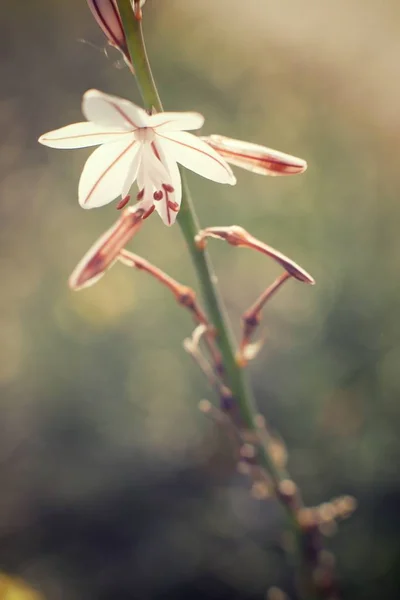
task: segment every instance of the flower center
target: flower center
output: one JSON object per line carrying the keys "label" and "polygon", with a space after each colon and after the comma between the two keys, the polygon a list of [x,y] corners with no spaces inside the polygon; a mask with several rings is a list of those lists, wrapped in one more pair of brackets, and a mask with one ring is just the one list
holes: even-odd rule
{"label": "flower center", "polygon": [[154,141],[155,137],[155,133],[153,129],[148,127],[144,127],[137,129],[135,132],[135,137],[138,141],[143,142],[150,142]]}

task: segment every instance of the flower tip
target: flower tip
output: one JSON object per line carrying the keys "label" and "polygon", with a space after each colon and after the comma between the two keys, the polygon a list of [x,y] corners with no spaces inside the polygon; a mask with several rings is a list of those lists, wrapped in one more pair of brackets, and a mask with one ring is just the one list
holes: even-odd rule
{"label": "flower tip", "polygon": [[83,94],[83,99],[90,98],[96,98],[104,95],[102,92],[94,88],[92,88],[88,90]]}
{"label": "flower tip", "polygon": [[68,279],[68,285],[71,290],[76,291],[80,290],[84,285],[84,283],[80,282],[80,279],[74,271],[70,276]]}
{"label": "flower tip", "polygon": [[292,164],[287,166],[286,169],[286,174],[300,174],[306,171],[308,167],[308,165],[306,161],[300,158],[294,157],[293,158]]}
{"label": "flower tip", "polygon": [[205,119],[204,115],[198,112],[193,112],[192,115],[198,119],[198,129],[199,129],[204,125]]}
{"label": "flower tip", "polygon": [[305,283],[311,285],[315,285],[315,280],[308,272],[293,261],[289,259],[280,253],[276,252],[275,258],[284,268],[289,275],[300,282]]}
{"label": "flower tip", "polygon": [[78,200],[78,201],[81,208],[88,210],[96,207],[95,206],[95,205],[88,203],[86,197],[81,198],[80,196]]}
{"label": "flower tip", "polygon": [[232,172],[232,175],[229,181],[228,180],[229,185],[233,185],[232,186],[236,185],[237,181],[236,176],[235,178],[235,174],[234,176]]}
{"label": "flower tip", "polygon": [[41,135],[38,139],[38,143],[39,143],[45,146],[52,147],[50,131],[46,133]]}
{"label": "flower tip", "polygon": [[304,271],[301,278],[299,278],[299,280],[307,284],[311,285],[315,285],[315,280],[311,275]]}
{"label": "flower tip", "polygon": [[87,285],[87,279],[84,275],[85,271],[81,267],[80,263],[73,271],[68,279],[68,285],[71,290],[76,291],[80,290]]}
{"label": "flower tip", "polygon": [[70,276],[68,280],[68,284],[69,288],[73,291],[79,291],[85,288],[90,287],[99,281],[104,274],[104,271],[97,274],[91,277],[88,276],[85,270],[80,270],[79,273],[77,268]]}

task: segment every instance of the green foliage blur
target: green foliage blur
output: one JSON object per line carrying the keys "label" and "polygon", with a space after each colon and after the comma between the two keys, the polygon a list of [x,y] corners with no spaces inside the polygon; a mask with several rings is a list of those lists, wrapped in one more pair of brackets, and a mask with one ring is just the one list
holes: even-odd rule
{"label": "green foliage blur", "polygon": [[[215,400],[181,344],[194,325],[168,293],[144,274],[117,265],[94,287],[74,294],[67,287],[67,277],[91,244],[117,217],[114,203],[100,210],[83,211],[77,203],[77,182],[89,150],[55,151],[36,144],[41,133],[81,119],[81,94],[91,87],[140,102],[135,83],[116,51],[107,47],[83,0],[3,0],[0,15],[0,201],[1,338],[0,383],[0,570],[23,577],[49,600],[122,600],[130,598],[263,598],[268,587],[278,585],[295,595],[281,548],[282,517],[276,506],[249,498],[246,480],[236,473],[221,432],[197,410],[200,398]],[[359,510],[325,543],[336,555],[340,585],[347,600],[398,599],[400,556],[400,400],[400,290],[399,187],[400,91],[398,64],[400,31],[398,2],[289,0],[146,0],[144,25],[150,58],[166,110],[197,110],[205,115],[204,135],[216,133],[263,144],[307,159],[309,167],[304,176],[267,178],[236,170],[238,186],[219,186],[188,173],[202,226],[238,224],[294,259],[317,279],[314,288],[291,281],[266,307],[263,324],[266,346],[250,368],[257,401],[271,428],[284,438],[289,454],[289,469],[311,506],[344,493],[356,496]],[[214,241],[210,248],[228,310],[238,334],[240,315],[280,271],[264,257]],[[168,229],[153,215],[130,248],[188,285],[197,286],[178,226]]]}

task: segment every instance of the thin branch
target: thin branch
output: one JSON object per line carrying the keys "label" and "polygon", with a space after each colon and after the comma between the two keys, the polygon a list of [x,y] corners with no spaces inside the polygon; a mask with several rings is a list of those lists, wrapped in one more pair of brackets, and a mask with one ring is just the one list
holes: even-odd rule
{"label": "thin branch", "polygon": [[291,277],[289,273],[285,271],[265,290],[248,310],[243,313],[242,318],[242,338],[240,344],[240,356],[242,360],[241,365],[243,366],[247,362],[246,355],[246,348],[250,345],[251,339],[259,325],[261,320],[261,312],[267,302]]}

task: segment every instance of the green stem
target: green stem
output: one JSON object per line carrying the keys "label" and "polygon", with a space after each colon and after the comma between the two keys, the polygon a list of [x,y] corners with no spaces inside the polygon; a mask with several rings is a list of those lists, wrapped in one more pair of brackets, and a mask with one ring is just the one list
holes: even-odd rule
{"label": "green stem", "polygon": [[[221,300],[215,282],[215,275],[207,251],[198,248],[195,242],[195,237],[200,228],[191,199],[190,192],[185,178],[185,174],[181,172],[182,180],[182,202],[180,211],[178,215],[178,222],[187,245],[197,273],[205,303],[211,320],[217,332],[217,342],[224,360],[224,364],[232,392],[239,405],[242,417],[248,429],[255,429],[254,419],[256,415],[255,405],[243,371],[237,366],[234,347],[234,342]],[[150,109],[154,107],[158,112],[163,109],[152,74],[144,42],[141,22],[134,18],[130,0],[118,0],[118,5],[125,32],[128,47],[140,91],[146,108]]]}
{"label": "green stem", "polygon": [[[202,293],[209,317],[217,332],[216,340],[223,358],[224,367],[231,390],[240,411],[241,417],[246,427],[252,431],[257,432],[256,418],[258,411],[244,370],[238,366],[235,354],[235,345],[221,299],[215,283],[215,277],[208,253],[205,249],[199,249],[195,242],[195,237],[200,228],[184,173],[182,173],[182,202],[178,218],[178,222],[190,253],[200,284]],[[151,70],[145,46],[141,22],[134,17],[131,0],[117,0],[119,10],[126,37],[127,46],[135,72],[136,79],[146,108],[150,110],[162,111],[163,109]],[[289,502],[283,501],[280,492],[280,484],[289,478],[288,474],[277,465],[270,453],[266,444],[259,444],[258,448],[260,460],[270,477],[276,494],[287,514],[289,525],[295,540],[295,560],[301,582],[300,588],[309,590],[301,595],[304,599],[318,596],[305,573],[309,570],[305,554],[303,552],[302,533],[299,527],[295,511]]]}

